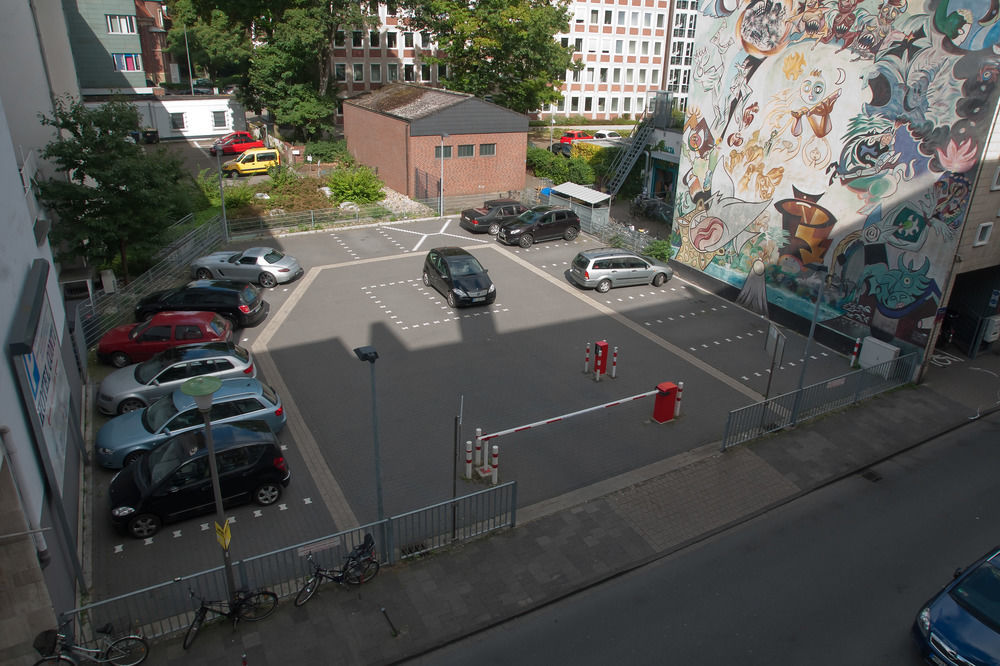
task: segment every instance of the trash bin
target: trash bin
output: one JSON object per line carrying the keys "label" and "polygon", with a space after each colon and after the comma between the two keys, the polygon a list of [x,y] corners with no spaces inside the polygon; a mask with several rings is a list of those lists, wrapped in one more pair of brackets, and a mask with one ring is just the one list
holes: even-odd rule
{"label": "trash bin", "polygon": [[143,130],[143,137],[144,143],[148,144],[159,143],[159,137],[158,130],[148,128]]}
{"label": "trash bin", "polygon": [[134,143],[138,144],[142,138],[141,132],[137,130],[129,132],[131,138]]}

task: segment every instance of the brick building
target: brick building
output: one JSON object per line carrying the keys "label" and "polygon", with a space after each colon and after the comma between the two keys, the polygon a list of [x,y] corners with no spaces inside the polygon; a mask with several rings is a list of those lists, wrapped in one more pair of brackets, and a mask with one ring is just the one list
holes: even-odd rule
{"label": "brick building", "polygon": [[528,122],[526,116],[484,101],[470,95],[398,82],[345,101],[344,106],[344,131],[349,151],[358,162],[375,169],[388,187],[417,199],[437,198],[443,177],[444,196],[494,193],[509,190],[520,190],[524,188]]}

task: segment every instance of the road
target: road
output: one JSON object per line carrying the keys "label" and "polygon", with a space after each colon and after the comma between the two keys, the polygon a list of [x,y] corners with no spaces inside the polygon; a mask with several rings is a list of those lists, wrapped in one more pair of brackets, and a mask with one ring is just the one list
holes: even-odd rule
{"label": "road", "polygon": [[824,488],[707,541],[523,617],[407,663],[416,664],[605,664],[612,663],[872,665],[916,665],[921,663],[909,636],[910,625],[921,604],[945,584],[956,567],[967,565],[1000,541],[1000,505],[996,501],[996,471],[1000,465],[1000,414],[995,414],[865,471]]}

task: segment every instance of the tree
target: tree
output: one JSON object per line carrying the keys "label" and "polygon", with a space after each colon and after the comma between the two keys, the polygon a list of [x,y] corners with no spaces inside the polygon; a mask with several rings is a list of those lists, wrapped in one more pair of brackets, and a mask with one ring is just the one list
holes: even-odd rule
{"label": "tree", "polygon": [[39,183],[41,198],[58,217],[49,235],[58,257],[84,257],[88,262],[100,266],[109,265],[116,256],[120,259],[124,280],[128,282],[128,252],[132,248],[157,246],[166,226],[186,211],[186,176],[178,160],[160,149],[155,153],[147,153],[129,137],[140,125],[139,113],[133,105],[117,99],[96,108],[88,108],[81,102],[66,97],[56,100],[52,117],[40,115],[41,122],[58,130],[58,136],[45,147],[41,156],[53,163],[64,176]]}
{"label": "tree", "polygon": [[566,70],[578,70],[583,64],[572,61],[572,47],[565,47],[555,40],[555,34],[569,31],[568,1],[562,0],[414,0],[408,5],[413,14],[406,25],[435,36],[441,56],[421,56],[430,64],[447,64],[446,88],[482,97],[491,96],[495,103],[522,113],[537,110],[560,99],[560,89]]}
{"label": "tree", "polygon": [[214,80],[222,76],[235,76],[246,80],[252,52],[252,43],[249,30],[222,11],[212,8],[202,15],[198,13],[192,0],[173,0],[170,4],[171,29],[168,34],[168,51],[178,58],[185,58],[190,54],[192,68],[196,77],[198,72],[204,71]]}

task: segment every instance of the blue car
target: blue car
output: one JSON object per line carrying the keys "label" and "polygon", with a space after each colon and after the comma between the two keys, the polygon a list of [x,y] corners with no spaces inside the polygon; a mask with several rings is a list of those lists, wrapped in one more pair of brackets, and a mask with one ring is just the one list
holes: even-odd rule
{"label": "blue car", "polygon": [[[204,427],[204,420],[193,399],[178,389],[143,408],[127,412],[108,421],[97,433],[95,445],[97,463],[106,468],[120,468],[131,464],[143,457],[158,444],[177,434]],[[287,420],[279,396],[271,387],[255,379],[228,379],[222,381],[222,387],[214,394],[210,416],[212,424],[233,422],[253,419],[265,421],[273,432],[279,432]]]}
{"label": "blue car", "polygon": [[927,663],[943,666],[984,666],[1000,664],[1000,545],[965,570],[958,570],[954,580],[946,586],[921,609],[913,625],[913,634]]}

